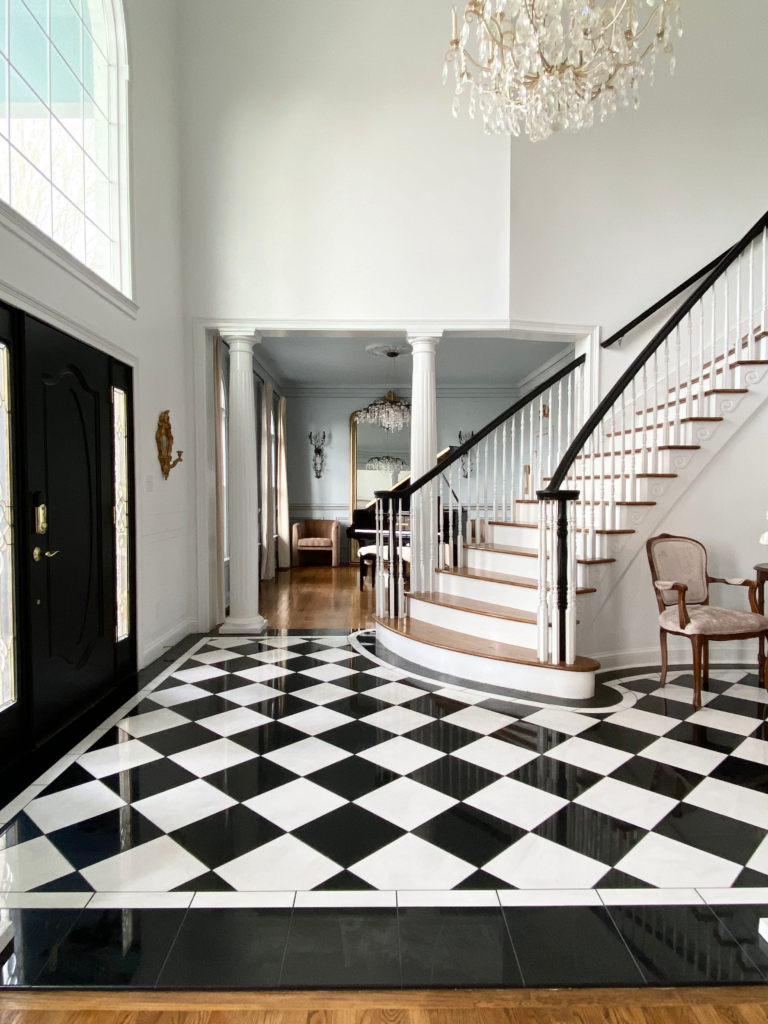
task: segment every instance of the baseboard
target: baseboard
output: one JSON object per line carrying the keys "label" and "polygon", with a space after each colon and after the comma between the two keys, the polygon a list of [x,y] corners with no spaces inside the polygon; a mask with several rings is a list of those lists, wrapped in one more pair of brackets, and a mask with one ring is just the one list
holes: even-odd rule
{"label": "baseboard", "polygon": [[199,632],[197,619],[190,619],[182,623],[175,625],[164,634],[154,639],[140,650],[138,654],[138,668],[142,669],[161,656],[166,649],[172,647],[189,635]]}
{"label": "baseboard", "polygon": [[[589,655],[600,662],[602,672],[645,668],[650,665],[660,665],[660,648],[658,644],[654,646],[618,652],[606,652]],[[744,641],[710,642],[710,665],[753,664],[757,667],[757,640]],[[670,638],[668,642],[669,658],[670,664],[686,666],[692,664],[692,649],[689,641],[675,642]]]}

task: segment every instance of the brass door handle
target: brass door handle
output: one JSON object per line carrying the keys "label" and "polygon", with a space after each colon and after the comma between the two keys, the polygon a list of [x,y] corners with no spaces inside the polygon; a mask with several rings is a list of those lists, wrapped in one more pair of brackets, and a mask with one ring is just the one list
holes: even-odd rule
{"label": "brass door handle", "polygon": [[32,554],[33,558],[36,562],[40,562],[43,557],[48,558],[52,558],[61,552],[57,551],[50,552],[50,551],[43,552],[40,547],[35,547]]}

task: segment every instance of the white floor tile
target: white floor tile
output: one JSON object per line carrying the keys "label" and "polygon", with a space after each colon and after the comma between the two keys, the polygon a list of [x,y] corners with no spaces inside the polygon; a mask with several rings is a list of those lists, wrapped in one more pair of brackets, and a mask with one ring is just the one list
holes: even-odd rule
{"label": "white floor tile", "polygon": [[236,672],[235,675],[252,683],[264,683],[290,675],[295,675],[294,671],[279,665],[262,665],[247,669]]}
{"label": "white floor tile", "polygon": [[401,907],[447,907],[466,908],[499,907],[499,900],[496,890],[454,890],[400,890],[397,894],[397,904]]}
{"label": "white floor tile", "polygon": [[344,650],[337,648],[330,648],[324,651],[318,651],[312,652],[309,656],[314,659],[329,664],[335,664],[350,660],[358,656],[356,651],[350,650]]}
{"label": "white floor tile", "polygon": [[687,719],[688,723],[737,734],[745,737],[750,735],[762,724],[760,720],[724,711],[708,708],[702,708]]}
{"label": "white floor tile", "polygon": [[359,753],[359,756],[401,775],[406,775],[444,756],[442,752],[404,737],[396,737]]}
{"label": "white floor tile", "polygon": [[346,804],[348,801],[305,778],[301,778],[270,790],[244,802],[244,806],[272,822],[285,831],[289,832]]}
{"label": "white floor tile", "polygon": [[12,819],[32,801],[37,796],[42,792],[44,786],[36,783],[28,787],[0,810],[0,822],[5,823]]}
{"label": "white floor tile", "polygon": [[577,737],[573,737],[547,752],[545,756],[603,775],[608,775],[633,757],[631,753]]}
{"label": "white floor tile", "polygon": [[[652,695],[664,699],[671,700],[693,706],[694,691],[692,687],[681,686],[673,683],[667,683],[667,685],[659,688],[652,692]],[[703,705],[707,705],[720,694],[713,692],[703,691],[701,696]]]}
{"label": "white floor tile", "polygon": [[265,715],[242,706],[203,719],[199,719],[197,724],[223,737],[228,737],[269,723],[273,720]]}
{"label": "white floor tile", "polygon": [[125,801],[100,781],[94,781],[34,799],[26,808],[26,813],[45,834],[108,812],[124,805]]}
{"label": "white floor tile", "polygon": [[751,737],[746,739],[736,748],[732,752],[732,756],[748,760],[763,765],[768,765],[768,741]]}
{"label": "white floor tile", "polygon": [[158,710],[123,719],[117,723],[117,727],[128,733],[136,739],[179,726],[189,724],[189,720],[181,715],[167,708]]}
{"label": "white floor tile", "polygon": [[340,636],[317,636],[312,639],[316,644],[330,648],[345,647],[349,646],[349,638]]}
{"label": "white floor tile", "polygon": [[600,720],[595,718],[567,711],[554,709],[542,709],[525,718],[526,723],[530,723],[546,729],[572,736],[576,736],[592,726],[599,724]]}
{"label": "white floor tile", "polygon": [[417,698],[425,696],[425,691],[413,686],[408,685],[401,682],[390,682],[365,691],[365,695],[390,704],[397,705],[407,703]]}
{"label": "white floor tile", "polygon": [[180,846],[170,836],[163,836],[85,868],[81,872],[88,882],[98,891],[113,893],[122,892],[165,892],[190,881],[199,875],[207,872],[208,868]]}
{"label": "white floor tile", "polygon": [[528,834],[486,864],[483,869],[510,885],[524,889],[555,889],[592,888],[609,870],[609,866],[582,854],[535,835]]}
{"label": "white floor tile", "polygon": [[397,735],[403,735],[413,730],[429,724],[435,720],[429,716],[401,706],[393,706],[365,717],[360,720],[377,729],[382,729]]}
{"label": "white floor tile", "polygon": [[139,740],[132,739],[111,746],[99,748],[85,753],[77,759],[79,764],[97,778],[102,778],[120,772],[124,772],[151,762],[162,759],[163,756]]}
{"label": "white floor tile", "polygon": [[227,738],[222,738],[212,742],[191,748],[172,755],[169,759],[199,777],[203,777],[258,757],[252,751]]}
{"label": "white floor tile", "polygon": [[21,892],[44,885],[72,872],[74,868],[44,835],[29,841],[0,851],[0,892]]}
{"label": "white floor tile", "polygon": [[308,738],[262,755],[267,759],[300,776],[305,776],[351,756],[350,753],[316,737]]}
{"label": "white floor tile", "polygon": [[251,637],[244,637],[240,638],[234,637],[220,637],[222,638],[210,639],[207,644],[208,646],[223,649],[234,649],[252,644],[255,638]]}
{"label": "white floor tile", "polygon": [[231,660],[236,660],[242,656],[236,651],[221,649],[200,654],[194,654],[191,659],[205,665],[219,665]]}
{"label": "white floor tile", "polygon": [[697,747],[667,738],[659,738],[642,751],[639,756],[703,775],[707,775],[715,769],[725,758],[726,754],[701,747]]}
{"label": "white floor tile", "polygon": [[723,694],[726,696],[762,704],[768,703],[768,690],[747,684],[735,683]]}
{"label": "white floor tile", "polygon": [[400,778],[357,799],[354,803],[405,830],[412,830],[458,803],[456,799],[410,779]]}
{"label": "white floor tile", "polygon": [[[458,687],[449,687],[432,693],[434,697],[448,699],[468,706],[472,706],[481,703],[493,695],[482,691],[472,691]],[[532,706],[531,711],[535,710]]]}
{"label": "white floor tile", "polygon": [[610,778],[604,778],[575,799],[574,803],[585,806],[599,812],[648,830],[652,829],[678,804],[678,800]]}
{"label": "white floor tile", "polygon": [[609,716],[606,721],[612,724],[657,736],[663,736],[679,724],[680,720],[634,708],[629,708]]}
{"label": "white floor tile", "polygon": [[182,685],[162,690],[153,691],[151,698],[152,702],[168,708],[184,704],[192,701],[209,697],[210,693],[206,690],[191,684],[182,684]]}
{"label": "white floor tile", "polygon": [[54,781],[69,767],[76,762],[78,754],[72,751],[58,761],[37,779],[35,784],[45,787],[49,785]]}
{"label": "white floor tile", "polygon": [[88,905],[88,910],[101,909],[183,909],[190,906],[194,893],[190,891],[178,892],[96,892]]}
{"label": "white floor tile", "polygon": [[364,890],[350,891],[341,890],[333,891],[316,891],[297,892],[295,904],[296,908],[395,908],[397,904],[397,893],[393,891]]}
{"label": "white floor tile", "polygon": [[[748,862],[746,866],[764,874],[768,874],[768,836],[766,836],[759,845]],[[728,883],[719,883],[723,885]]]}
{"label": "white floor tile", "polygon": [[386,666],[377,666],[376,668],[364,670],[364,674],[370,676],[391,681],[399,681],[408,678],[409,673],[397,668]]}
{"label": "white floor tile", "polygon": [[768,904],[768,887],[726,887],[724,888],[700,888],[698,891],[706,903],[710,905]]}
{"label": "white floor tile", "polygon": [[350,867],[351,871],[379,890],[425,890],[431,888],[443,890],[453,888],[475,871],[474,866],[431,844],[409,833],[398,839]]}
{"label": "white floor tile", "polygon": [[134,801],[132,806],[166,833],[171,832],[235,805],[237,801],[200,779],[193,781],[149,797]]}
{"label": "white floor tile", "polygon": [[311,686],[309,686],[294,692],[293,696],[297,697],[310,703],[317,705],[327,705],[332,703],[341,699],[349,698],[352,692],[348,688],[332,683],[322,683]]}
{"label": "white floor tile", "polygon": [[292,887],[298,890],[311,889],[332,877],[343,869],[339,865],[290,834],[286,834],[216,869],[216,873],[237,890],[252,891],[286,890]]}
{"label": "white floor tile", "polygon": [[250,658],[264,664],[273,664],[290,661],[301,656],[298,652],[285,648],[273,648],[253,654],[249,655]]}
{"label": "white floor tile", "polygon": [[357,670],[338,665],[326,664],[300,671],[300,675],[322,682],[330,682],[352,676],[357,674]]}
{"label": "white floor tile", "polygon": [[602,902],[596,890],[586,888],[582,889],[524,889],[498,890],[498,895],[501,905],[507,907],[537,906],[541,907],[558,906],[601,906]]}
{"label": "white floor tile", "polygon": [[631,888],[629,889],[597,889],[602,901],[607,906],[642,906],[697,905],[705,903],[695,888]]}
{"label": "white floor tile", "polygon": [[538,757],[538,752],[529,750],[511,743],[504,742],[493,737],[484,737],[453,752],[452,756],[487,769],[502,775],[507,775]]}
{"label": "white floor tile", "polygon": [[262,892],[213,891],[193,893],[192,908],[226,909],[249,908],[270,908],[285,909],[293,906],[296,895],[294,891],[277,892]]}
{"label": "white floor tile", "polygon": [[255,682],[248,685],[224,691],[219,694],[222,698],[232,703],[242,706],[248,706],[265,701],[274,699],[281,696],[283,691],[260,682]]}
{"label": "white floor tile", "polygon": [[90,891],[82,892],[38,892],[16,893],[11,892],[0,895],[0,909],[14,910],[19,909],[82,909],[88,904],[93,895]]}
{"label": "white floor tile", "polygon": [[316,706],[281,719],[281,722],[311,736],[315,736],[354,721],[352,717],[340,713],[328,707]]}
{"label": "white floor tile", "polygon": [[443,718],[442,721],[452,724],[464,729],[484,735],[488,735],[507,727],[518,719],[485,709],[469,706],[461,709]]}
{"label": "white floor tile", "polygon": [[683,802],[768,830],[768,794],[742,786],[711,778],[706,778],[685,797]]}
{"label": "white floor tile", "polygon": [[180,670],[171,674],[171,678],[179,680],[185,683],[192,684],[214,678],[219,678],[228,674],[225,670],[211,666],[202,666]]}
{"label": "white floor tile", "polygon": [[464,803],[524,829],[531,831],[567,804],[567,800],[509,778],[501,778],[493,783],[466,799]]}
{"label": "white floor tile", "polygon": [[307,638],[302,636],[276,636],[274,637],[260,637],[259,642],[262,646],[276,648],[289,648],[307,643]]}
{"label": "white floor tile", "polygon": [[652,885],[662,888],[718,887],[732,885],[742,868],[736,863],[660,835],[651,832],[646,835],[630,852],[615,865],[617,869]]}

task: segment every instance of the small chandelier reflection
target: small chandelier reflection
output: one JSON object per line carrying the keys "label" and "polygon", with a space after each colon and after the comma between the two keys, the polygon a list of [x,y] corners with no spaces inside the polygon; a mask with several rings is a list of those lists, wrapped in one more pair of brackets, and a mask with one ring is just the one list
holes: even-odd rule
{"label": "small chandelier reflection", "polygon": [[373,470],[394,473],[408,468],[407,464],[403,459],[390,456],[381,456],[369,459],[365,466],[366,470]]}
{"label": "small chandelier reflection", "polygon": [[356,413],[355,419],[358,424],[365,423],[377,426],[389,432],[401,431],[411,418],[411,404],[404,399],[397,397],[391,389],[384,398],[378,399],[365,408]]}
{"label": "small chandelier reflection", "polygon": [[[620,107],[638,106],[640,81],[645,76],[652,85],[656,57],[668,54],[670,73],[674,73],[673,35],[682,35],[679,0],[468,0],[460,23],[454,7],[452,36],[443,71],[443,81],[447,82],[449,65],[453,63],[456,81],[453,114],[458,117],[461,93],[469,91],[468,113],[473,119],[478,109],[487,134],[528,135],[532,141],[542,140],[558,130],[577,131],[604,119]],[[473,54],[468,49],[474,28]]]}

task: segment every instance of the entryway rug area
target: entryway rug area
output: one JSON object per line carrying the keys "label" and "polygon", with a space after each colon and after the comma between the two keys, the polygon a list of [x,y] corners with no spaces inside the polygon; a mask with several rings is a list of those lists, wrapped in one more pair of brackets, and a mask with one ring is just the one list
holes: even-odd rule
{"label": "entryway rug area", "polygon": [[343,632],[294,635],[204,638],[5,810],[0,844],[0,916],[13,921],[16,945],[2,972],[4,985],[217,988],[765,983],[768,963],[760,931],[768,935],[768,744],[766,694],[746,670],[716,670],[700,712],[692,709],[691,677],[677,672],[664,689],[652,675],[618,681],[622,709],[605,713],[504,702],[503,708],[477,688],[435,684],[369,658]]}

